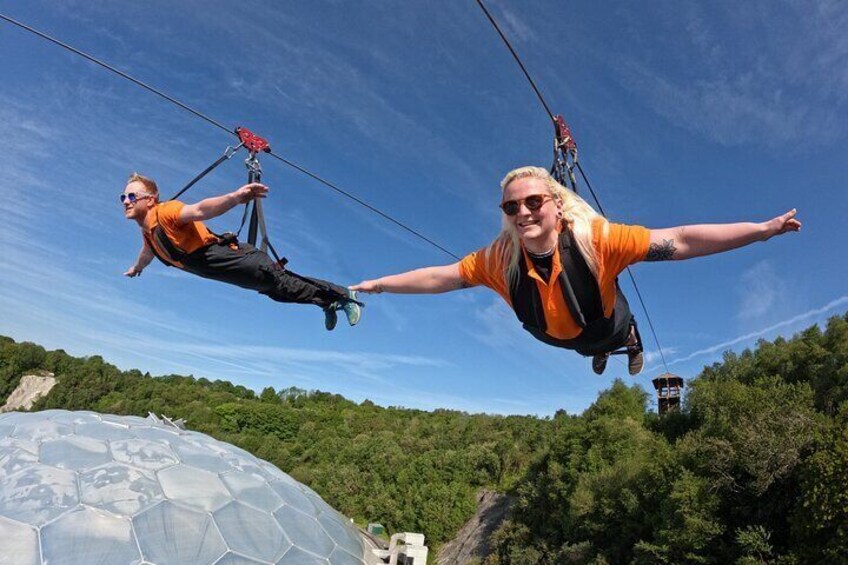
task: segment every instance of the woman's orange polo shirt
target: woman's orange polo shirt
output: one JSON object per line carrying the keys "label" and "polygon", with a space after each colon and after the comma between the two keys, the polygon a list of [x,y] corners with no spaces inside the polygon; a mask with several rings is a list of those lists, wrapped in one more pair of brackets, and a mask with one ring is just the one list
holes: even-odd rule
{"label": "woman's orange polo shirt", "polygon": [[[626,267],[645,259],[649,246],[650,230],[641,226],[608,223],[602,218],[597,218],[592,226],[593,243],[598,257],[600,289],[605,316],[611,316],[615,305],[616,295],[615,279]],[[563,269],[558,245],[552,261],[551,284],[541,278],[530,259],[522,248],[529,276],[535,279],[544,309],[548,335],[558,339],[572,339],[578,336],[582,330],[573,319],[563,297],[558,276]],[[485,286],[495,291],[511,306],[510,292],[505,279],[502,248],[505,243],[500,239],[491,244],[466,256],[459,263],[460,276],[467,284]],[[603,229],[606,222],[608,229]]]}

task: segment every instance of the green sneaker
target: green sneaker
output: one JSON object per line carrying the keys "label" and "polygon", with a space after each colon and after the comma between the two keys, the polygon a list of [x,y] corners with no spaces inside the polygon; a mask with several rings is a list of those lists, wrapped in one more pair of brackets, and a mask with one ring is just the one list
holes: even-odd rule
{"label": "green sneaker", "polygon": [[350,300],[345,301],[342,306],[350,326],[354,326],[360,321],[361,315],[361,310],[360,306],[356,301],[356,291],[348,290]]}
{"label": "green sneaker", "polygon": [[338,307],[338,302],[334,302],[324,308],[325,320],[325,327],[328,331],[332,331],[337,325],[338,317],[336,311]]}

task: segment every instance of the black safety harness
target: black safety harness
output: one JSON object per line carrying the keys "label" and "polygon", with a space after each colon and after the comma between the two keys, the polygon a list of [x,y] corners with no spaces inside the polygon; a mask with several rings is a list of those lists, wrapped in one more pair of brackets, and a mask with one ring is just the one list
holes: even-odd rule
{"label": "black safety harness", "polygon": [[[527,261],[522,257],[519,263],[519,277],[508,282],[511,302],[517,318],[522,322],[524,329],[539,340],[550,345],[575,350],[579,353],[589,356],[602,353],[625,354],[627,349],[621,347],[626,343],[632,325],[636,336],[637,344],[641,348],[641,341],[633,315],[616,279],[616,305],[611,316],[605,317],[599,284],[574,241],[570,230],[565,228],[558,237],[559,254],[562,268],[558,278],[564,301],[573,319],[582,331],[575,339],[556,339],[547,333],[547,323],[541,297],[535,280],[528,276]],[[578,161],[577,146],[570,129],[563,117],[558,115],[555,119],[554,158],[550,173],[556,181],[577,194],[577,186],[574,170]]]}
{"label": "black safety harness", "polygon": [[[278,255],[268,237],[261,200],[255,198],[246,203],[239,228],[236,232],[226,232],[222,234],[212,233],[218,240],[211,245],[222,245],[237,248],[239,236],[246,222],[248,226],[247,244],[256,248],[257,239],[261,236],[259,248],[262,252],[270,252],[275,261],[275,269],[284,270],[288,260]],[[248,158],[244,161],[248,172],[248,184],[261,182],[262,171],[258,156],[260,152],[271,153],[268,141],[243,127],[236,127],[234,131],[238,135],[240,142],[236,147],[228,146],[225,151],[219,158],[190,181],[173,196],[168,201],[175,200],[221,164],[231,158],[239,149],[244,148],[248,151]],[[156,257],[167,266],[174,266],[201,273],[205,266],[205,255],[203,251],[206,247],[187,253],[174,243],[167,235],[165,230],[158,224],[153,228],[148,246]],[[320,283],[287,270],[289,275],[302,279],[314,285]],[[362,302],[354,300],[359,306],[365,306]]]}
{"label": "black safety harness", "polygon": [[[235,147],[228,146],[223,155],[190,181],[168,200],[173,201],[183,194],[222,163],[230,159],[239,149],[244,148],[248,151],[249,155],[245,162],[248,172],[248,184],[261,182],[261,166],[257,157],[258,153],[271,151],[268,141],[243,127],[238,127],[234,130],[241,142]],[[238,238],[249,216],[247,244],[256,245],[257,235],[262,235],[260,249],[264,252],[270,251],[278,265],[282,268],[287,262],[287,258],[280,258],[268,238],[260,199],[254,199],[246,203],[240,226],[236,232],[226,232],[222,234],[213,233],[218,240],[218,244],[227,245],[237,244]],[[160,261],[169,266],[183,265],[190,267],[190,256],[170,240],[158,221],[152,232],[152,239],[158,245],[150,245],[151,250]],[[161,256],[160,249],[167,255]]]}
{"label": "black safety harness", "polygon": [[575,339],[557,339],[546,333],[547,323],[541,297],[535,280],[528,275],[528,265],[523,256],[519,261],[520,275],[510,282],[509,289],[512,306],[517,317],[522,323],[525,330],[538,339],[550,345],[575,350],[585,355],[592,355],[614,351],[624,344],[629,334],[629,328],[634,322],[626,300],[616,284],[617,294],[615,310],[610,317],[605,317],[599,284],[574,241],[570,231],[566,229],[560,235],[558,240],[559,252],[562,269],[558,277],[564,301],[572,317],[582,331]]}

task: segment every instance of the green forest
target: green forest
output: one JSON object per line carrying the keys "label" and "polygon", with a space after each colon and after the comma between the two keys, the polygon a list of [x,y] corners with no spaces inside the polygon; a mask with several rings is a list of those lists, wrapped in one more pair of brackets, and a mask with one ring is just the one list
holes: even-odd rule
{"label": "green forest", "polygon": [[227,382],[175,375],[155,377],[137,370],[121,371],[98,356],[81,358],[0,336],[0,403],[4,402],[23,376],[38,370],[54,373],[59,382],[33,409],[59,408],[146,416],[149,412],[185,419],[188,427],[245,448],[313,488],[332,505],[361,524],[376,520],[390,531],[420,531],[426,535],[433,554],[475,513],[475,494],[483,487],[511,495],[515,499],[510,517],[494,535],[485,565],[574,564],[848,564],[848,315],[831,317],[824,330],[815,325],[791,338],[759,342],[754,350],[729,354],[688,381],[682,409],[658,417],[647,391],[617,380],[580,416],[560,412],[549,418],[471,414],[448,410],[425,411],[354,402],[328,392],[267,388],[259,393]]}

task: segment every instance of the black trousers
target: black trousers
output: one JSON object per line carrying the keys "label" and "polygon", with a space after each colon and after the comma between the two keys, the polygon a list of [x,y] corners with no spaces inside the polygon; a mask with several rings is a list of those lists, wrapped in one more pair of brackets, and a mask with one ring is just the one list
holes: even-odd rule
{"label": "black trousers", "polygon": [[323,308],[335,301],[348,298],[349,294],[346,288],[324,280],[302,276],[285,269],[275,262],[265,253],[251,245],[239,242],[237,249],[221,244],[213,244],[185,256],[182,262],[187,271],[202,277],[257,291],[279,302],[307,304],[314,304]]}

